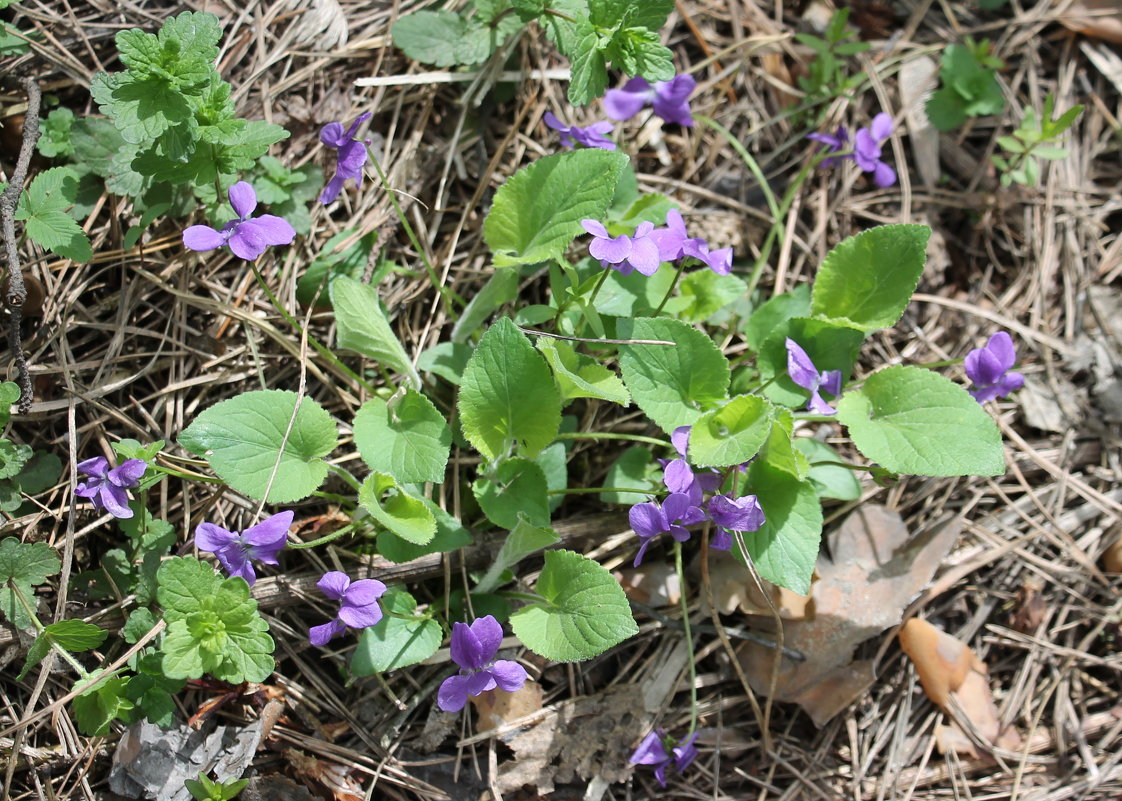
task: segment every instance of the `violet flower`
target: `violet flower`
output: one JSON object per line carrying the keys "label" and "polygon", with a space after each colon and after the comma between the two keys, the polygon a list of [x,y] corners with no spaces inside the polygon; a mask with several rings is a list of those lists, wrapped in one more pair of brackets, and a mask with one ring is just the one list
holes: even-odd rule
{"label": "violet flower", "polygon": [[637,567],[641,562],[646,550],[659,534],[668,533],[677,541],[684,542],[691,538],[687,526],[706,520],[706,513],[695,504],[689,495],[682,493],[671,493],[663,501],[661,505],[656,502],[647,502],[634,505],[629,511],[630,525],[642,542],[633,564]]}
{"label": "violet flower", "polygon": [[362,169],[368,158],[367,146],[371,144],[370,140],[355,140],[355,133],[360,126],[372,117],[371,111],[360,115],[345,132],[341,122],[332,122],[324,125],[319,134],[320,140],[324,145],[337,151],[337,163],[334,175],[322,190],[318,201],[323,204],[328,204],[334,201],[342,189],[346,180],[353,178],[357,189],[361,183],[363,175]]}
{"label": "violet flower", "polygon": [[586,127],[566,126],[551,112],[546,111],[543,118],[547,126],[559,133],[561,144],[567,148],[572,148],[577,143],[585,147],[596,148],[612,151],[616,150],[616,144],[604,135],[614,129],[612,123],[605,121],[596,122]]}
{"label": "violet flower", "polygon": [[1018,372],[1009,372],[1016,362],[1016,353],[1011,337],[1005,331],[998,331],[991,336],[985,346],[970,351],[965,359],[965,371],[975,388],[968,391],[980,403],[1006,397],[1013,392],[1022,388],[1024,384],[1024,376]]}
{"label": "violet flower", "polygon": [[352,582],[346,574],[338,571],[329,571],[315,585],[329,598],[341,601],[340,608],[335,618],[327,623],[309,628],[309,637],[312,645],[323,646],[336,636],[344,632],[347,627],[359,629],[376,625],[384,616],[377,602],[386,590],[386,586],[382,582],[372,579],[363,579]]}
{"label": "violet flower", "polygon": [[708,513],[716,528],[711,544],[712,548],[719,550],[730,550],[732,545],[731,531],[750,532],[758,530],[766,521],[764,512],[755,495],[748,495],[733,499],[721,493],[712,497],[707,506]]}
{"label": "violet flower", "polygon": [[287,543],[287,536],[295,513],[289,510],[274,515],[237,534],[210,522],[199,523],[195,533],[195,544],[200,551],[213,553],[229,576],[242,578],[252,587],[257,579],[251,560],[270,565],[278,565],[277,554]]}
{"label": "violet flower", "polygon": [[670,209],[667,213],[665,228],[655,229],[650,232],[650,237],[658,247],[660,261],[673,262],[685,257],[692,257],[702,262],[719,275],[730,275],[732,264],[732,248],[723,248],[711,252],[707,242],[700,238],[689,238],[681,213],[676,209]]}
{"label": "violet flower", "polygon": [[[849,146],[848,133],[844,127],[839,126],[835,135],[816,133],[807,134],[807,138],[827,145],[827,154],[838,154]],[[831,155],[821,162],[820,166],[827,168],[833,167],[840,160],[853,157],[851,155],[837,156]]]}
{"label": "violet flower", "polygon": [[820,374],[804,349],[791,339],[786,337],[786,347],[788,355],[787,372],[793,382],[800,387],[809,391],[811,395],[806,408],[818,414],[831,415],[836,413],[836,409],[830,406],[821,396],[820,390],[824,390],[835,397],[840,393],[842,377],[840,370],[830,370]]}
{"label": "violet flower", "polygon": [[875,183],[882,188],[893,185],[896,181],[896,172],[892,167],[881,160],[881,146],[890,136],[893,129],[891,116],[883,112],[876,115],[868,128],[861,128],[856,132],[853,158],[862,171],[874,174]]}
{"label": "violet flower", "polygon": [[452,660],[461,668],[459,673],[444,680],[439,689],[437,698],[438,706],[446,712],[457,712],[465,706],[468,696],[477,696],[484,692],[497,688],[510,693],[521,688],[528,677],[525,668],[513,660],[495,660],[502,638],[502,627],[493,616],[488,615],[474,621],[470,626],[460,622],[453,623],[450,648]]}
{"label": "violet flower", "polygon": [[76,465],[77,471],[90,477],[78,483],[75,490],[77,496],[89,499],[96,509],[107,511],[117,519],[131,519],[135,513],[128,505],[130,498],[127,490],[138,486],[140,480],[148,466],[145,461],[138,459],[128,459],[116,468],[110,469],[108,459],[100,456],[84,460]]}
{"label": "violet flower", "polygon": [[[629,759],[630,764],[653,765],[655,777],[661,787],[666,787],[666,771],[672,762],[678,772],[682,773],[698,755],[694,742],[698,736],[696,731],[676,745],[673,740],[667,737],[664,730],[659,728],[647,735],[639,745]],[[670,753],[667,753],[667,745],[671,745]]]}
{"label": "violet flower", "polygon": [[622,121],[630,119],[648,104],[652,105],[655,115],[667,122],[674,123],[689,127],[694,124],[688,101],[690,95],[696,87],[696,80],[691,75],[681,74],[668,81],[656,83],[653,87],[647,80],[641,77],[632,78],[620,89],[609,90],[604,97],[605,112],[609,118]]}
{"label": "violet flower", "polygon": [[227,245],[236,256],[248,261],[254,261],[270,246],[291,244],[296,234],[292,226],[281,217],[266,214],[255,218],[250,217],[257,205],[256,195],[252,186],[243,180],[231,185],[228,191],[229,201],[239,219],[229,221],[220,231],[205,225],[193,225],[183,231],[183,242],[186,248],[199,252],[205,252]]}
{"label": "violet flower", "polygon": [[691,426],[681,426],[672,431],[671,440],[680,458],[672,460],[659,459],[664,471],[663,480],[666,487],[672,493],[685,494],[689,499],[692,506],[701,507],[704,493],[715,491],[721,483],[721,476],[719,472],[711,469],[694,470],[688,462],[687,452]]}
{"label": "violet flower", "polygon": [[581,221],[583,229],[594,237],[589,246],[589,251],[592,256],[598,259],[603,267],[611,267],[623,275],[627,275],[636,270],[646,276],[650,276],[657,272],[661,263],[658,247],[651,235],[654,229],[654,224],[646,221],[640,223],[632,236],[622,235],[612,238],[603,224],[593,219],[585,219]]}

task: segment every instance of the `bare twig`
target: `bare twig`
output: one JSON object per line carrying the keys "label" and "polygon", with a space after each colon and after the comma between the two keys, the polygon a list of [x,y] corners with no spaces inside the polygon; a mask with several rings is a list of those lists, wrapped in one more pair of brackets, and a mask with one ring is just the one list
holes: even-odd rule
{"label": "bare twig", "polygon": [[17,382],[21,390],[19,408],[20,414],[27,414],[30,410],[32,399],[32,388],[20,331],[23,307],[28,298],[18,257],[15,232],[14,217],[16,205],[26,179],[30,159],[39,136],[39,114],[41,94],[37,81],[30,77],[24,77],[20,82],[28,98],[22,133],[22,142],[15,169],[7,186],[0,196],[0,232],[4,237],[8,276],[7,291],[3,300],[9,312],[8,344],[17,368]]}

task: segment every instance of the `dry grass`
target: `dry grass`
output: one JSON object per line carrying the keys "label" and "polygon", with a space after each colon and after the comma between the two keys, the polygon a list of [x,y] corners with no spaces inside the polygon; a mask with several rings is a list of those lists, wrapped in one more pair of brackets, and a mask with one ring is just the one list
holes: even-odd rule
{"label": "dry grass", "polygon": [[[898,3],[878,33],[875,2],[858,4],[873,49],[861,59],[870,80],[854,102],[835,101],[825,119],[867,119],[883,108],[902,120],[899,70],[966,34],[990,37],[1008,66],[1000,77],[1011,107],[1040,104],[1053,91],[1059,108],[1087,106],[1067,143],[1071,157],[1045,169],[1039,189],[1000,189],[987,162],[996,138],[1016,124],[1020,113],[978,120],[941,139],[941,180],[932,186],[913,167],[913,139],[895,136],[890,150],[901,184],[880,190],[851,171],[824,172],[805,183],[786,220],[787,236],[772,253],[763,285],[787,288],[810,279],[823,254],[842,237],[879,222],[926,222],[936,231],[921,294],[898,327],[868,344],[862,365],[961,358],[997,325],[1014,331],[1032,392],[1048,415],[1028,410],[1025,395],[999,406],[1010,468],[1002,479],[904,479],[890,489],[869,485],[863,499],[897,508],[915,529],[951,510],[964,516],[964,536],[913,610],[968,642],[986,663],[1001,716],[1025,737],[1022,751],[974,762],[938,755],[931,734],[939,718],[889,632],[866,645],[880,677],[870,692],[819,731],[796,706],[776,706],[769,753],[721,644],[709,633],[699,639],[702,757],[664,792],[642,771],[623,784],[575,779],[555,791],[563,798],[862,799],[1114,799],[1122,797],[1121,584],[1098,567],[1102,551],[1122,534],[1122,482],[1118,419],[1097,393],[1122,355],[1120,94],[1086,55],[1084,41],[1054,23],[1058,5],[1010,6],[983,16],[972,3]],[[95,71],[115,67],[112,35],[125,27],[153,25],[185,8],[212,10],[224,21],[221,67],[244,116],[280,122],[293,134],[273,152],[291,165],[326,158],[315,140],[319,125],[372,110],[388,178],[424,252],[415,251],[385,193],[372,182],[331,209],[315,207],[313,235],[261,261],[263,274],[286,307],[295,310],[295,279],[328,238],[347,228],[376,232],[385,256],[403,266],[379,287],[399,335],[412,353],[447,339],[452,323],[420,267],[423,254],[449,289],[470,299],[491,272],[480,226],[493,190],[520,165],[556,149],[541,114],[566,110],[564,82],[528,79],[500,101],[487,83],[402,83],[357,87],[355,79],[421,72],[389,44],[389,24],[422,4],[340,0],[187,3],[23,0],[19,21],[43,34],[30,57],[0,59],[0,69],[34,76],[76,114],[93,111],[86,88]],[[198,411],[248,388],[301,388],[347,422],[365,398],[277,314],[242,262],[225,255],[194,256],[182,250],[177,223],[162,224],[140,248],[119,250],[130,209],[106,195],[87,223],[97,258],[83,266],[24,249],[28,269],[47,287],[47,302],[26,343],[37,399],[29,415],[15,418],[10,437],[73,459],[105,452],[118,437],[172,442]],[[374,561],[334,547],[288,559],[286,577],[258,585],[278,647],[276,682],[289,706],[253,765],[263,776],[291,769],[288,747],[350,768],[368,798],[476,798],[489,791],[488,767],[510,756],[506,741],[476,737],[470,723],[433,715],[432,695],[446,661],[346,685],[339,678],[345,652],[310,649],[304,632],[322,613],[310,585],[323,570]],[[700,81],[694,108],[730,128],[758,159],[774,191],[782,192],[808,156],[803,134],[782,115],[787,68],[806,59],[789,35],[802,25],[789,7],[682,0],[664,34],[682,69]],[[0,739],[0,754],[18,744],[11,799],[109,798],[104,779],[117,738],[82,738],[61,704],[71,677],[61,671],[16,684],[21,649],[11,629],[0,627],[0,730],[50,710]],[[758,187],[735,153],[707,128],[663,130],[629,128],[642,188],[672,195],[712,240],[754,258],[772,222]],[[638,638],[600,659],[574,666],[536,665],[547,710],[570,709],[572,699],[630,684],[666,690],[661,724],[680,731],[689,714],[677,629],[648,623]],[[37,513],[3,523],[2,533],[47,542],[66,555],[71,576],[96,565],[115,535],[109,519],[72,502],[72,474],[46,495]],[[155,492],[153,513],[178,527],[183,550],[202,515],[233,528],[255,511],[242,497],[170,479]],[[631,558],[633,543],[622,515],[584,519],[603,510],[578,499],[558,513],[577,546],[612,566]],[[458,568],[433,561],[403,575],[425,600],[465,581]],[[539,35],[519,38],[510,55],[525,70],[565,66]],[[89,608],[75,589],[67,599],[57,588],[42,600],[67,616],[120,622],[119,607]],[[1010,626],[1028,587],[1037,587],[1043,618],[1027,633]],[[12,127],[24,98],[5,82],[0,90],[0,122]],[[301,320],[316,339],[331,341],[331,314],[307,311]],[[237,699],[218,713],[229,724],[255,719],[258,707]],[[200,689],[180,696],[185,718],[216,693]],[[311,500],[297,510],[298,520],[331,511]],[[458,514],[457,481],[449,481],[443,505]],[[610,742],[618,770],[632,742]],[[599,414],[594,424],[606,430],[620,422]]]}

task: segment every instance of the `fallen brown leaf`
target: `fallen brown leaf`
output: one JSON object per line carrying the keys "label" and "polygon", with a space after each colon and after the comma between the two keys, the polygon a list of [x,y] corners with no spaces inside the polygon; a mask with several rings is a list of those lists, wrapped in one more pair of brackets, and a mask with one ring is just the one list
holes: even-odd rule
{"label": "fallen brown leaf", "polygon": [[[827,538],[832,558],[820,557],[817,570],[820,579],[811,586],[812,614],[805,619],[784,622],[784,645],[803,653],[807,659],[799,663],[784,657],[774,698],[799,703],[819,727],[859,697],[875,678],[871,662],[853,662],[857,645],[899,623],[904,608],[928,583],[959,535],[958,519],[940,523],[917,537],[911,537],[899,514],[884,507],[869,505],[856,510]],[[768,693],[773,651],[753,642],[741,647],[740,658],[753,689],[761,693]],[[763,627],[768,619],[757,618]]]}
{"label": "fallen brown leaf", "polygon": [[649,562],[636,568],[623,568],[614,572],[629,600],[656,608],[677,605],[680,600],[680,584],[676,570],[672,565],[662,562]]}
{"label": "fallen brown leaf", "polygon": [[296,749],[286,748],[283,753],[290,766],[304,780],[316,783],[329,792],[336,801],[365,801],[366,796],[360,784],[349,775],[350,770],[344,766],[308,755]]}
{"label": "fallen brown leaf", "polygon": [[[749,615],[771,616],[770,605],[760,592],[747,568],[734,559],[718,559],[710,565],[709,573],[714,595],[714,603],[722,614],[731,614],[738,610]],[[814,616],[811,596],[802,596],[764,580],[763,586],[773,604],[783,619],[799,620]]]}
{"label": "fallen brown leaf", "polygon": [[513,692],[490,690],[470,699],[478,715],[477,726],[481,731],[496,728],[542,709],[542,689],[540,684],[528,680],[522,687]]}
{"label": "fallen brown leaf", "polygon": [[1076,0],[1068,6],[1059,20],[1062,24],[1074,31],[1115,43],[1122,43],[1122,2],[1118,0]]}

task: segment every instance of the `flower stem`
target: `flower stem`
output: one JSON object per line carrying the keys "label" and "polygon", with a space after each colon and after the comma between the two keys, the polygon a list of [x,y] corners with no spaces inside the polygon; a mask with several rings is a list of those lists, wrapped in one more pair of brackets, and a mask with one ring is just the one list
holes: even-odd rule
{"label": "flower stem", "polygon": [[658,317],[674,292],[684,272],[686,259],[684,256],[679,264],[673,281],[660,303],[652,315],[654,317]]}
{"label": "flower stem", "polygon": [[675,566],[679,581],[679,588],[682,619],[688,650],[688,660],[690,683],[690,722],[687,732],[687,737],[696,730],[698,713],[697,702],[697,687],[694,648],[689,618],[688,597],[683,562],[681,542],[674,541]]}
{"label": "flower stem", "polygon": [[671,443],[656,438],[639,435],[634,435],[610,432],[574,432],[570,433],[559,433],[554,439],[561,440],[599,439],[608,440],[618,440],[640,442],[668,448],[672,447]]}
{"label": "flower stem", "polygon": [[296,550],[312,548],[337,540],[357,527],[353,522],[329,534],[311,541],[302,543],[294,543],[290,541],[287,546],[290,549]]}

